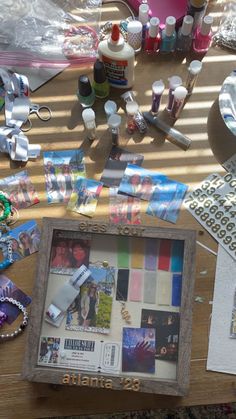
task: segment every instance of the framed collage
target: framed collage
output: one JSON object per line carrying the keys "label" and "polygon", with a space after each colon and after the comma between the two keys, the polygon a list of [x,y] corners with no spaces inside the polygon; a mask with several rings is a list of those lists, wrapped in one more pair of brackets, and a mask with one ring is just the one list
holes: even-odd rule
{"label": "framed collage", "polygon": [[136,391],[181,396],[188,393],[192,324],[192,301],[194,285],[195,263],[195,231],[188,230],[142,226],[116,225],[86,221],[62,220],[51,218],[44,218],[38,259],[36,280],[32,301],[22,377],[30,381],[108,389]]}

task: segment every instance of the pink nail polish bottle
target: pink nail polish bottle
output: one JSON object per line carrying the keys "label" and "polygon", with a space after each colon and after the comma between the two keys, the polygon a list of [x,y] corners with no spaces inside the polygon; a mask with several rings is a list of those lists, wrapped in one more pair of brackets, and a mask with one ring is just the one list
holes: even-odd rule
{"label": "pink nail polish bottle", "polygon": [[161,36],[160,38],[159,28],[160,20],[156,17],[152,17],[150,20],[148,34],[145,40],[145,51],[150,54],[153,53],[158,52],[160,48]]}
{"label": "pink nail polish bottle", "polygon": [[204,17],[201,25],[196,31],[193,42],[193,50],[197,53],[206,53],[208,50],[210,46],[212,39],[212,33],[211,28],[213,21],[213,20],[212,16],[208,15]]}

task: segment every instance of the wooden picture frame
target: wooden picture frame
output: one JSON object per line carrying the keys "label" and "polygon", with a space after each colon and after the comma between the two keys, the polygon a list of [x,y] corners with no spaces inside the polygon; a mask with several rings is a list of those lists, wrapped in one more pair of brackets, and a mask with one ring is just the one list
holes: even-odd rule
{"label": "wooden picture frame", "polygon": [[[191,346],[192,302],[194,285],[195,263],[195,232],[190,230],[142,226],[120,225],[62,219],[44,218],[38,259],[36,279],[27,334],[26,348],[22,374],[23,378],[31,381],[119,390],[129,390],[178,396],[186,395],[189,385],[189,377]],[[119,257],[110,248],[112,243],[128,243],[132,248],[129,255],[132,259],[136,255],[136,264],[144,257],[141,253],[140,244],[147,249],[148,242],[152,249],[158,244],[159,248],[157,269],[152,275],[157,278],[157,288],[161,284],[160,280],[162,273],[166,279],[171,278],[172,299],[169,306],[162,305],[162,300],[157,303],[152,303],[151,308],[148,300],[134,300],[125,302],[123,298],[118,302],[118,279],[116,278],[112,300],[113,307],[110,322],[110,335],[120,336],[118,358],[119,367],[114,374],[112,362],[107,370],[87,370],[82,367],[76,368],[72,362],[84,362],[72,360],[77,356],[91,356],[80,352],[81,346],[77,347],[69,357],[60,349],[63,341],[63,348],[68,349],[68,340],[71,345],[70,349],[75,349],[74,344],[84,344],[87,336],[95,338],[95,343],[109,340],[109,335],[102,335],[103,339],[99,333],[90,333],[91,326],[90,320],[86,320],[89,327],[88,335],[86,327],[82,332],[70,330],[71,324],[66,317],[66,332],[63,325],[63,334],[59,329],[45,321],[50,293],[54,292],[54,285],[58,286],[56,281],[65,281],[64,277],[53,271],[52,250],[55,237],[68,237],[72,240],[77,240],[91,239],[91,244],[90,254],[101,255],[101,260]],[[174,262],[182,260],[181,284],[178,288],[178,293],[182,289],[180,296],[181,302],[179,307],[173,306],[174,270],[170,271]],[[136,359],[137,352],[140,348],[139,342],[135,345],[136,333],[148,333],[148,341],[143,340],[140,349],[148,349],[148,361],[147,366],[142,352],[140,358]],[[170,315],[170,323],[178,318],[178,332],[172,332],[167,336],[165,331],[167,327],[166,319],[167,313],[171,314],[173,309],[176,314]],[[166,343],[175,338],[176,345],[172,343],[172,356],[167,343],[168,352],[158,347],[162,332]],[[147,321],[145,315],[153,311],[156,316],[157,322],[150,326],[141,326],[142,322]],[[167,260],[168,246],[172,253],[169,271],[164,266]],[[141,270],[136,269],[145,281],[149,274],[146,266]],[[104,366],[104,357],[108,356],[110,363],[109,352],[105,354],[103,345],[101,352]],[[151,350],[152,339],[154,339],[155,361]],[[142,282],[142,293],[147,293],[148,287]],[[146,250],[144,263],[152,256]],[[129,360],[126,356],[130,348],[134,349]],[[100,297],[105,295],[103,284],[100,288]],[[179,253],[182,248],[182,258],[178,259],[175,252]],[[139,248],[137,255],[133,250],[137,243]],[[127,351],[127,339],[133,342]],[[130,276],[135,269],[131,268],[127,270]],[[155,294],[155,298],[161,295],[160,289]],[[93,261],[89,261],[89,268],[93,268]],[[134,286],[132,293],[137,295],[137,290]],[[134,366],[130,367],[130,359],[134,362]],[[158,320],[163,315],[163,324]],[[161,245],[165,254],[161,256]],[[128,370],[124,365],[127,359]],[[41,348],[45,345],[47,353]],[[148,299],[153,297],[150,291]],[[143,367],[144,371],[140,372],[139,368]],[[62,367],[65,362],[69,364]],[[118,268],[114,271],[117,275]],[[49,331],[47,336],[45,330]],[[46,354],[51,353],[50,357]]]}

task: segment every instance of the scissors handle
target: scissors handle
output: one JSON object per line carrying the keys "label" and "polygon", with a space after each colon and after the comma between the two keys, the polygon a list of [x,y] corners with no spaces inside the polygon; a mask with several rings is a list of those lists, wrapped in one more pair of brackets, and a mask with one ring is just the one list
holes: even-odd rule
{"label": "scissors handle", "polygon": [[32,123],[30,119],[28,117],[25,122],[22,124],[21,129],[22,132],[28,132],[32,127]]}
{"label": "scissors handle", "polygon": [[48,106],[45,105],[41,106],[35,104],[31,104],[30,107],[30,114],[35,113],[36,113],[39,119],[43,121],[47,121],[50,120],[52,115],[51,110]]}

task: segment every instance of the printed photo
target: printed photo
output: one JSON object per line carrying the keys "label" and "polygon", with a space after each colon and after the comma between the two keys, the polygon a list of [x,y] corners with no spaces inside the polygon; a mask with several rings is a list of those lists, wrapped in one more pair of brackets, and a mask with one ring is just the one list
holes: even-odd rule
{"label": "printed photo", "polygon": [[118,192],[123,194],[130,195],[143,200],[149,201],[153,193],[154,189],[156,185],[166,183],[166,176],[160,173],[154,172],[148,170],[132,164],[128,164],[123,177],[120,184]]}
{"label": "printed photo", "polygon": [[141,316],[141,327],[155,329],[155,338],[156,358],[161,360],[172,361],[177,361],[178,357],[178,352],[179,332],[180,322],[179,313],[173,312],[143,309]]}
{"label": "printed photo", "polygon": [[17,209],[22,209],[31,206],[40,202],[34,186],[29,178],[27,170],[25,170],[13,175],[0,180],[0,190],[7,194],[13,206]]}
{"label": "printed photo", "polygon": [[80,150],[64,150],[62,151],[52,151],[44,152],[44,166],[46,185],[46,191],[48,203],[60,203],[58,202],[68,203],[69,200],[74,187],[75,182],[78,176],[85,177],[84,153]]}
{"label": "printed photo", "polygon": [[59,355],[60,343],[60,338],[48,337],[41,337],[40,348],[39,357],[39,361],[40,363],[51,364],[58,364]]}
{"label": "printed photo", "polygon": [[[0,297],[8,297],[18,301],[25,307],[29,305],[31,302],[31,298],[28,296],[16,286],[16,284],[7,277],[3,275],[0,275]],[[22,315],[22,312],[15,306],[11,304],[7,303],[0,303],[0,310],[6,314],[8,315],[7,320],[6,320],[8,324],[12,324],[15,319],[20,315]]]}
{"label": "printed photo", "polygon": [[50,269],[50,273],[69,274],[73,274],[74,270],[78,268],[82,265],[88,266],[89,262],[89,257],[91,242],[90,240],[80,239],[63,238],[58,237],[53,239],[51,254]]}
{"label": "printed photo", "polygon": [[88,280],[84,284],[81,288],[80,294],[68,310],[67,315],[66,330],[85,331],[108,334],[110,330],[110,325],[115,279],[115,269],[111,267],[106,268],[89,265],[89,269],[92,273]]}
{"label": "printed photo", "polygon": [[130,196],[123,195],[118,193],[118,188],[110,188],[110,199],[109,206],[110,218],[110,222],[114,224],[134,224],[138,225],[141,224],[141,205],[140,200]]}
{"label": "printed photo", "polygon": [[92,179],[78,178],[75,183],[74,191],[72,194],[67,208],[75,212],[91,217],[94,215],[96,208],[98,199],[102,189],[103,184],[102,183]]}
{"label": "printed photo", "polygon": [[123,327],[122,350],[122,372],[133,372],[146,373],[155,374],[155,328],[133,328]]}
{"label": "printed photo", "polygon": [[156,186],[150,200],[146,213],[148,214],[173,223],[176,223],[182,203],[188,188],[185,184],[175,181],[167,179],[165,183],[161,183]]}
{"label": "printed photo", "polygon": [[134,154],[115,146],[113,146],[107,161],[101,178],[101,182],[108,187],[118,187],[123,176],[128,163],[132,163],[138,166],[141,166],[144,158],[142,155]]}
{"label": "printed photo", "polygon": [[[10,231],[10,235],[12,244],[12,252],[13,260],[16,261],[23,259],[23,258],[32,254],[38,251],[40,242],[40,231],[35,221],[32,220],[15,228]],[[3,249],[4,258],[7,256],[7,249]]]}

